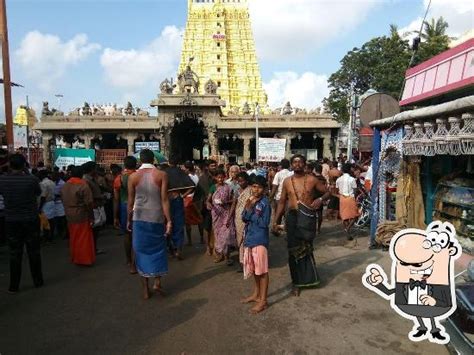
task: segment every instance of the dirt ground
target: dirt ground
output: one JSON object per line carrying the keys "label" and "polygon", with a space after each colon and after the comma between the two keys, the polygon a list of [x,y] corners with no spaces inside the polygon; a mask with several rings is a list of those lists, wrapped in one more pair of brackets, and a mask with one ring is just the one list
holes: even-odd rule
{"label": "dirt ground", "polygon": [[[367,238],[361,235],[358,239],[358,246],[346,241],[339,225],[324,224],[322,234],[316,241],[316,258],[323,285],[318,289],[303,291],[299,299],[290,295],[290,281],[284,237],[272,237],[270,251],[270,306],[265,313],[256,316],[248,314],[249,306],[239,304],[239,299],[251,291],[252,283],[236,272],[236,267],[214,264],[202,245],[197,244],[185,248],[186,261],[170,260],[170,271],[163,284],[167,292],[167,297],[154,296],[148,301],[141,299],[139,278],[128,274],[124,257],[122,239],[117,231],[108,229],[100,240],[99,246],[107,251],[107,255],[99,255],[96,266],[89,268],[79,267],[69,264],[67,242],[62,241],[43,249],[45,288],[33,289],[26,261],[23,275],[21,293],[12,296],[0,291],[0,354],[227,354],[443,354],[447,354],[447,348],[427,342],[413,343],[406,338],[413,324],[393,313],[388,302],[362,286],[361,277],[367,264],[377,262],[389,271],[389,255],[381,250],[371,251],[367,249]],[[8,256],[6,248],[0,246],[0,290],[6,290],[8,285]]]}

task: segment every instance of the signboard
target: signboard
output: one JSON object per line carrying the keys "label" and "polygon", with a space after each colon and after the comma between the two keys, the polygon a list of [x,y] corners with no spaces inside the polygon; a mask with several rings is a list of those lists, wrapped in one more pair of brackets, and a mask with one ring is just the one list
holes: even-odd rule
{"label": "signboard", "polygon": [[214,40],[225,40],[225,38],[226,38],[224,34],[214,34],[213,37]]}
{"label": "signboard", "polygon": [[203,147],[203,159],[209,159],[210,153],[210,149],[208,144],[205,144]]}
{"label": "signboard", "polygon": [[155,141],[153,142],[136,142],[135,145],[135,152],[137,153],[145,149],[148,149],[154,151],[160,151],[160,143],[159,141]]}
{"label": "signboard", "polygon": [[318,160],[318,150],[316,149],[308,149],[307,152],[306,157],[308,161],[314,161]]}
{"label": "signboard", "polygon": [[266,138],[259,138],[259,161],[274,162],[279,162],[286,157],[286,139]]}
{"label": "signboard", "polygon": [[13,128],[14,140],[14,147],[15,149],[22,148],[27,148],[27,126],[22,126],[14,124]]}
{"label": "signboard", "polygon": [[54,152],[54,163],[56,167],[63,168],[72,165],[79,166],[87,162],[91,161],[95,161],[95,156],[96,152],[92,149],[73,149],[57,148]]}

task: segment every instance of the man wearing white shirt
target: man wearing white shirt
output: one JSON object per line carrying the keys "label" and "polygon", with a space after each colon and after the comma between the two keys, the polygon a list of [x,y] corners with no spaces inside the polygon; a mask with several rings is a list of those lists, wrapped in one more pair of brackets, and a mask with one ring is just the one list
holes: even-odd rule
{"label": "man wearing white shirt", "polygon": [[283,159],[280,164],[281,170],[276,173],[272,185],[272,189],[270,195],[270,199],[272,202],[272,207],[273,215],[276,211],[276,207],[278,204],[281,197],[283,187],[283,183],[286,178],[292,176],[293,172],[289,170],[290,166],[290,161],[287,159]]}
{"label": "man wearing white shirt", "polygon": [[[357,205],[355,198],[355,189],[357,189],[357,184],[355,178],[350,175],[351,169],[351,164],[347,163],[342,166],[343,175],[336,180],[336,187],[338,191],[339,195],[340,203],[340,215],[343,222],[344,227],[345,231],[349,234],[351,228],[360,214]],[[349,235],[347,239],[352,240],[352,236]]]}

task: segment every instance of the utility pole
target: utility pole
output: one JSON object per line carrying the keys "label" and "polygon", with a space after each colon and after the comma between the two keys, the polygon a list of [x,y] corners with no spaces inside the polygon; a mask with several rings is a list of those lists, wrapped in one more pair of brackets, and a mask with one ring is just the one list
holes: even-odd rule
{"label": "utility pole", "polygon": [[30,140],[29,121],[29,115],[30,111],[29,106],[29,98],[27,94],[26,96],[26,108],[27,124],[26,128],[27,150],[27,159],[28,163],[31,163],[30,158]]}
{"label": "utility pole", "polygon": [[4,102],[5,111],[6,131],[7,144],[9,152],[14,152],[13,118],[12,109],[11,84],[10,70],[9,51],[8,33],[6,9],[6,0],[0,0],[0,37],[2,49],[3,70]]}
{"label": "utility pole", "polygon": [[257,101],[255,108],[256,127],[256,162],[258,165],[259,161],[259,105]]}
{"label": "utility pole", "polygon": [[349,163],[350,163],[353,157],[353,142],[356,125],[356,117],[358,105],[358,98],[355,92],[354,87],[355,86],[352,86],[350,99],[349,110],[350,115],[349,124],[349,129],[347,151],[347,158]]}

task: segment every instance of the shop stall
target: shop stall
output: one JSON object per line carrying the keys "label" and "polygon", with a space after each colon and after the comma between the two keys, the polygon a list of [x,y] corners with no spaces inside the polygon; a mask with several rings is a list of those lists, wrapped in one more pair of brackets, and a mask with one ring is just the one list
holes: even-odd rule
{"label": "shop stall", "polygon": [[[371,240],[376,240],[377,234],[389,230],[391,235],[406,227],[423,228],[434,220],[449,221],[455,226],[458,239],[463,249],[463,254],[456,264],[456,272],[464,273],[457,279],[456,288],[457,299],[465,311],[462,315],[458,313],[451,318],[452,332],[460,339],[472,349],[474,337],[472,328],[463,326],[467,318],[472,321],[474,281],[467,277],[468,264],[474,265],[474,84],[474,39],[471,39],[407,71],[405,80],[406,84],[400,104],[404,112],[369,123],[374,130],[374,185],[371,196],[373,205],[371,231]],[[396,190],[394,199],[390,189]],[[390,142],[384,144],[384,139]]]}

